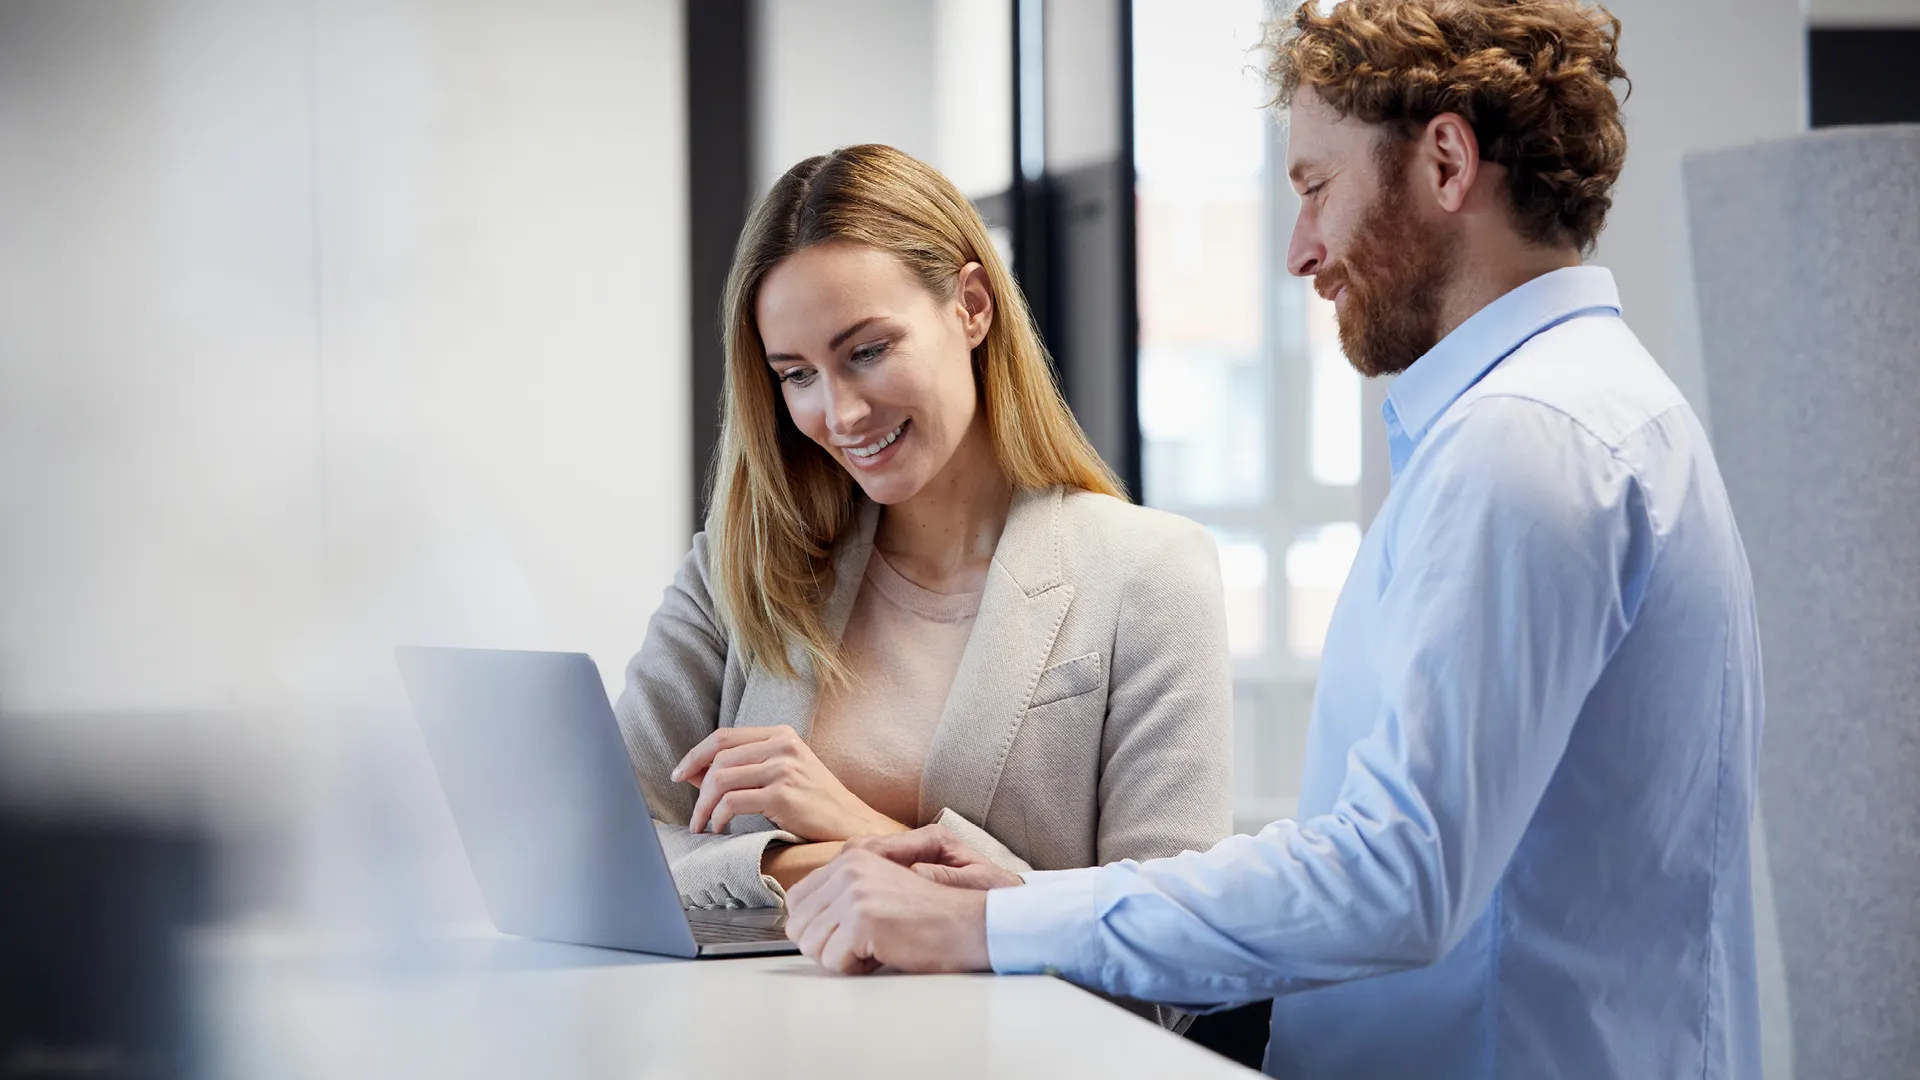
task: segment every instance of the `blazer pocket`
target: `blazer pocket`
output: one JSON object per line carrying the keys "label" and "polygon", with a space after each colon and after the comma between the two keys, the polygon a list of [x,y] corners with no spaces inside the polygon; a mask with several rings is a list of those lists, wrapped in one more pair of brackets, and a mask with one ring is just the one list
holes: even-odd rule
{"label": "blazer pocket", "polygon": [[1031,709],[1093,691],[1102,686],[1103,658],[1096,652],[1069,659],[1044,670],[1037,683],[1028,708]]}

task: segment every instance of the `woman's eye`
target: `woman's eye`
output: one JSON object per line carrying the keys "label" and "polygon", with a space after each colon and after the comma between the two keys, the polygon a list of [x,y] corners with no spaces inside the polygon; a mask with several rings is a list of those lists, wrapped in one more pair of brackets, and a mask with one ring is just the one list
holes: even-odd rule
{"label": "woman's eye", "polygon": [[852,352],[851,359],[857,363],[870,363],[877,360],[886,353],[889,347],[888,343],[882,342],[859,347]]}
{"label": "woman's eye", "polygon": [[797,386],[805,386],[812,380],[814,373],[811,369],[795,368],[787,371],[780,376],[781,382]]}

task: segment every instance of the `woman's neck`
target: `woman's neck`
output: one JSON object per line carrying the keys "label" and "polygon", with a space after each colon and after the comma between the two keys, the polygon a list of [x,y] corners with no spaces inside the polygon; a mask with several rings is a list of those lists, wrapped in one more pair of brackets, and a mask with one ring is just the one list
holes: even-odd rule
{"label": "woman's neck", "polygon": [[895,570],[916,584],[935,592],[958,593],[980,590],[1009,513],[1012,489],[992,450],[983,417],[977,417],[944,469],[922,489],[906,501],[883,508],[874,542]]}

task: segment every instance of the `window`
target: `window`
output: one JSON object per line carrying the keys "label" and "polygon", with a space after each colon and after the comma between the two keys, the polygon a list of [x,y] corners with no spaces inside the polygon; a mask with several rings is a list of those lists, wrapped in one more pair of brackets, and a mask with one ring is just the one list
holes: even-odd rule
{"label": "window", "polygon": [[1331,307],[1285,270],[1285,254],[1297,203],[1284,174],[1284,133],[1268,111],[1257,46],[1268,7],[1262,0],[1190,4],[1167,0],[1135,0],[1133,27],[1140,312],[1140,418],[1143,453],[1143,502],[1191,517],[1210,528],[1219,542],[1236,685],[1236,825],[1248,831],[1294,812],[1318,660],[1331,611],[1361,541],[1362,381],[1340,353]]}

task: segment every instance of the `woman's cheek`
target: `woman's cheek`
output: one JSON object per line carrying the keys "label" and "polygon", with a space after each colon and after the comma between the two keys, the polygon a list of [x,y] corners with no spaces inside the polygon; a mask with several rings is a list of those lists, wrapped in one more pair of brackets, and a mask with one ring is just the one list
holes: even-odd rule
{"label": "woman's cheek", "polygon": [[791,419],[803,434],[816,443],[825,443],[825,432],[820,411],[815,408],[804,388],[796,388],[789,385],[783,388],[783,394]]}

